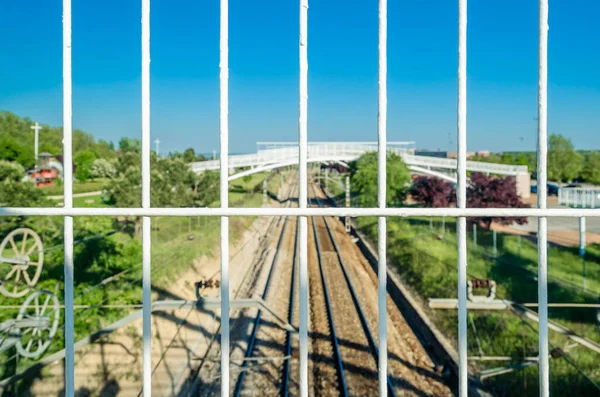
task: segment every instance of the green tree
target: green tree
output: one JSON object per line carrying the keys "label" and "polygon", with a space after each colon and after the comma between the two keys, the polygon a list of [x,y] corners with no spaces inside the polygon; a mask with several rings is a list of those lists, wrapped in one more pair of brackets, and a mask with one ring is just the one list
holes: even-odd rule
{"label": "green tree", "polygon": [[600,185],[600,152],[594,152],[589,154],[587,158],[582,172],[582,176],[585,181],[591,183],[595,185]]}
{"label": "green tree", "polygon": [[[359,159],[352,163],[351,168],[352,175],[351,180],[352,189],[358,196],[361,207],[377,207],[377,178],[378,172],[376,152],[370,152],[362,155]],[[386,174],[387,178],[386,201],[388,206],[396,205],[404,202],[410,186],[411,178],[408,168],[399,156],[388,152],[387,159]]]}
{"label": "green tree", "polygon": [[201,174],[197,176],[197,185],[196,189],[197,193],[197,197],[203,206],[207,206],[216,202],[219,200],[220,176],[218,171],[206,171]]}
{"label": "green tree", "polygon": [[94,146],[94,151],[97,158],[101,159],[110,160],[116,158],[116,153],[114,149],[114,145],[112,142],[108,142],[104,140],[100,139]]}
{"label": "green tree", "polygon": [[126,152],[141,153],[141,143],[139,139],[135,139],[126,137],[124,137],[120,139],[119,144],[119,150],[122,152]]}
{"label": "green tree", "polygon": [[[0,207],[31,207],[50,206],[43,192],[32,181],[23,181],[24,169],[18,164],[0,161]],[[4,235],[7,232],[17,227],[30,227],[41,219],[37,217],[0,217],[0,235]]]}
{"label": "green tree", "polygon": [[[35,163],[34,154],[34,134],[31,127],[34,123],[30,118],[22,118],[10,112],[0,112],[0,159],[11,161],[16,161],[27,168],[33,167]],[[100,140],[96,142],[93,136],[83,131],[77,129],[73,131],[73,153],[76,154],[82,151],[91,150],[99,157],[110,159],[116,157],[113,144]],[[48,152],[56,156],[62,155],[63,143],[63,131],[62,127],[53,127],[42,124],[42,128],[39,134],[39,152]]]}
{"label": "green tree", "polygon": [[17,162],[24,167],[29,168],[33,167],[35,164],[33,144],[31,148],[27,147],[22,144],[14,137],[6,135],[0,135],[0,159],[13,162]]}
{"label": "green tree", "polygon": [[196,160],[196,156],[195,151],[194,149],[190,147],[185,150],[183,154],[183,160],[188,163],[193,162]]}
{"label": "green tree", "polygon": [[0,182],[8,179],[14,181],[18,181],[22,180],[25,175],[25,169],[19,164],[15,162],[11,162],[0,160]]}
{"label": "green tree", "polygon": [[550,181],[556,181],[560,182],[565,181],[570,181],[578,177],[583,167],[583,156],[576,152],[573,145],[570,140],[560,135],[554,134],[549,137],[548,154],[548,177]]}
{"label": "green tree", "polygon": [[[159,158],[155,155],[151,155],[151,206],[156,207],[189,207],[194,205],[197,179],[196,175],[192,172],[187,164],[180,159]],[[119,157],[116,168],[117,174],[107,186],[108,198],[111,203],[119,207],[141,207],[141,160],[139,154],[131,153],[122,153]],[[140,230],[139,217],[126,219],[126,226],[132,234],[138,235]]]}
{"label": "green tree", "polygon": [[115,176],[116,172],[116,168],[113,163],[103,158],[95,159],[90,171],[90,175],[92,179],[101,178],[111,178]]}
{"label": "green tree", "polygon": [[91,178],[91,173],[94,162],[96,159],[96,154],[91,150],[88,149],[81,151],[74,156],[74,162],[76,167],[75,176],[78,180],[84,182]]}

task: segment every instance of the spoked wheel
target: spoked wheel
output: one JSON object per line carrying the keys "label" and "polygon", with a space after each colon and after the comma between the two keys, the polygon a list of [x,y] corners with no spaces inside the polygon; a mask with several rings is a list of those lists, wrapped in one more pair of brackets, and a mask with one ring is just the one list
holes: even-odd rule
{"label": "spoked wheel", "polygon": [[16,349],[20,355],[29,358],[37,358],[48,348],[58,328],[60,316],[59,302],[56,296],[48,290],[41,290],[35,292],[28,297],[22,305],[18,314],[15,327],[20,338],[16,345]]}
{"label": "spoked wheel", "polygon": [[0,293],[8,297],[16,298],[26,295],[29,291],[38,282],[43,266],[43,247],[42,242],[38,234],[33,230],[26,228],[20,228],[12,231],[6,236],[0,245]]}

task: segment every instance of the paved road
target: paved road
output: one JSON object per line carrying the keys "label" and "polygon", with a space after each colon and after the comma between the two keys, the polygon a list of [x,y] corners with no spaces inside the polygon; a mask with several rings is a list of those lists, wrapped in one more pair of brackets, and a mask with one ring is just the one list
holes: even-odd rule
{"label": "paved road", "polygon": [[[548,231],[552,232],[563,231],[579,231],[579,219],[571,217],[561,217],[559,218],[548,218]],[[511,228],[528,232],[537,232],[538,222],[536,217],[528,217],[528,225],[513,225]],[[588,217],[586,220],[586,231],[589,233],[600,233],[600,217]],[[558,205],[557,196],[550,196],[548,199],[548,208],[566,208],[568,207]],[[536,195],[532,194],[530,198],[525,201],[533,207],[537,207],[536,203],[537,199]]]}
{"label": "paved road", "polygon": [[[564,231],[566,230],[579,231],[579,218],[564,218],[548,218],[548,231]],[[537,232],[538,224],[538,220],[535,216],[528,218],[528,224],[520,226],[521,225],[513,225],[511,228],[528,232]],[[586,219],[586,231],[589,233],[600,233],[600,217],[590,217]]]}

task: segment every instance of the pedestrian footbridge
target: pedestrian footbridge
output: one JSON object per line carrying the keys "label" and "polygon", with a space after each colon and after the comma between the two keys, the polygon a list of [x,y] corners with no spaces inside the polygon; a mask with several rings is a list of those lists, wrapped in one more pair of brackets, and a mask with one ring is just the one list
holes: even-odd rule
{"label": "pedestrian footbridge", "polygon": [[[229,165],[230,181],[252,174],[298,164],[299,154],[299,147],[297,142],[257,142],[257,153],[238,155],[229,155]],[[387,150],[400,156],[414,174],[418,174],[435,176],[452,182],[456,182],[457,159],[414,155],[414,142],[388,142]],[[309,142],[307,148],[308,163],[339,163],[344,165],[358,158],[364,153],[377,150],[377,142]],[[516,177],[518,193],[523,197],[528,197],[530,192],[530,177],[527,166],[498,164],[473,161],[467,161],[467,171]],[[198,173],[210,170],[217,170],[221,166],[218,159],[191,163],[192,170]]]}

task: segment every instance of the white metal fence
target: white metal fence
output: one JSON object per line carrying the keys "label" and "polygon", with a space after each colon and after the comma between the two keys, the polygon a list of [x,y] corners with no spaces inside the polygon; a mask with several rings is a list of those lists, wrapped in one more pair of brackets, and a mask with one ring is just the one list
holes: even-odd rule
{"label": "white metal fence", "polygon": [[[74,396],[73,227],[73,216],[143,216],[143,395],[151,397],[151,295],[150,272],[151,216],[221,216],[221,348],[221,394],[229,396],[229,250],[228,221],[230,216],[272,216],[283,215],[300,217],[300,327],[299,331],[300,347],[300,396],[308,397],[308,311],[307,216],[379,216],[378,269],[379,396],[387,396],[386,271],[386,217],[401,216],[449,216],[458,218],[458,264],[459,392],[461,397],[467,396],[468,386],[467,347],[467,283],[466,216],[539,216],[538,272],[540,396],[549,397],[548,305],[547,298],[547,217],[584,217],[600,216],[595,209],[546,209],[547,193],[547,94],[548,0],[539,0],[538,121],[538,208],[518,209],[497,208],[493,209],[466,208],[467,168],[466,151],[467,73],[467,0],[458,0],[458,99],[457,122],[458,135],[457,186],[458,208],[385,208],[386,182],[385,162],[387,101],[387,0],[379,0],[378,145],[378,208],[308,208],[307,203],[307,144],[308,0],[299,0],[299,176],[299,208],[228,208],[228,0],[220,0],[220,178],[220,208],[150,208],[150,0],[142,0],[142,55],[141,64],[142,86],[141,98],[142,122],[142,208],[73,208],[72,168],[64,167],[64,208],[0,208],[0,216],[64,216],[65,264],[65,339],[66,351],[65,374],[65,396]],[[72,163],[72,82],[71,59],[71,0],[63,0],[63,90],[64,164]]]}
{"label": "white metal fence", "polygon": [[558,200],[560,205],[578,208],[600,208],[600,188],[560,188],[558,194]]}

